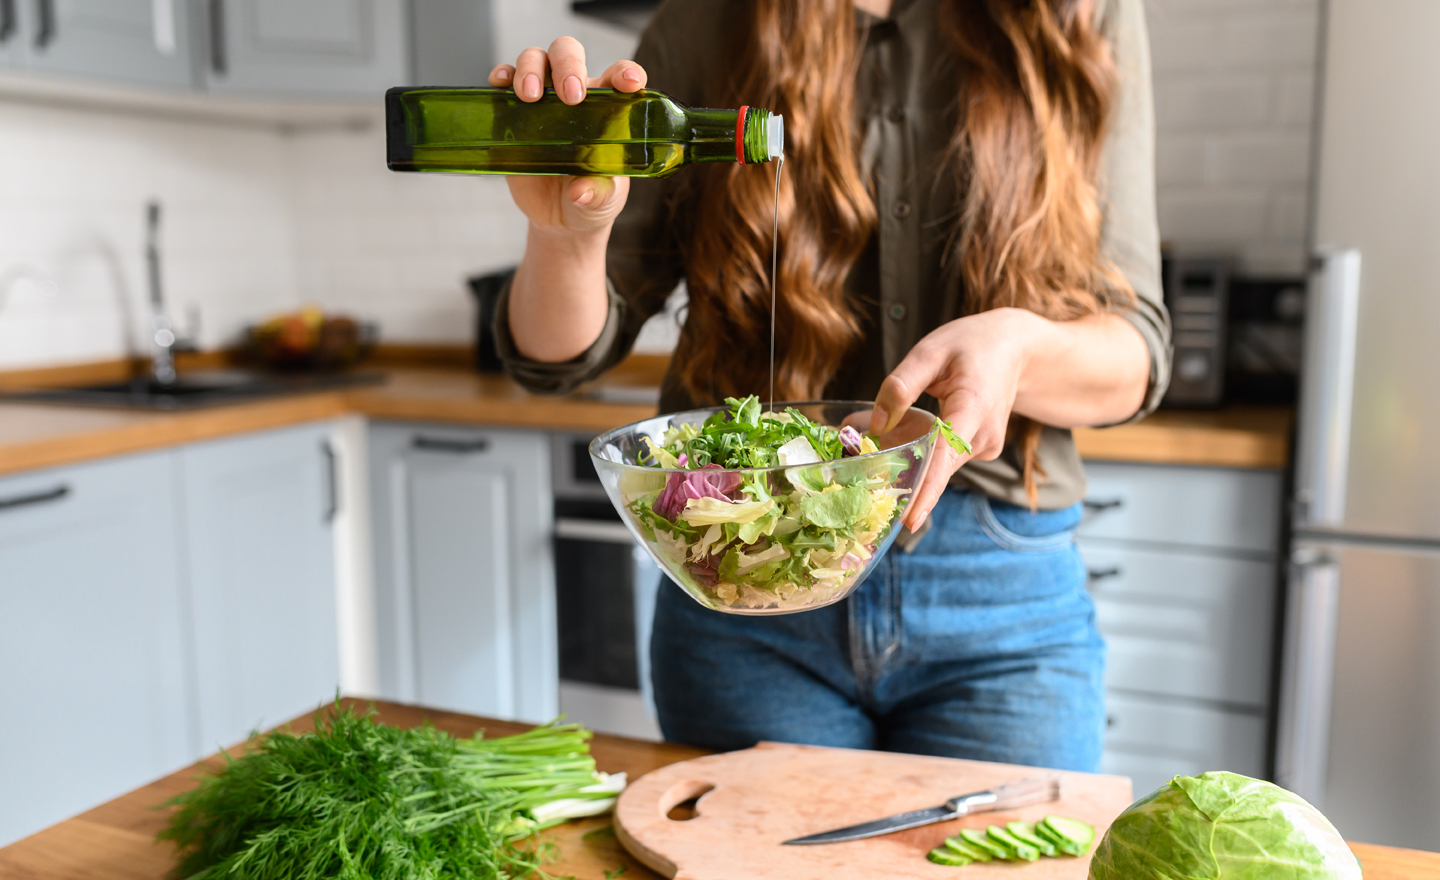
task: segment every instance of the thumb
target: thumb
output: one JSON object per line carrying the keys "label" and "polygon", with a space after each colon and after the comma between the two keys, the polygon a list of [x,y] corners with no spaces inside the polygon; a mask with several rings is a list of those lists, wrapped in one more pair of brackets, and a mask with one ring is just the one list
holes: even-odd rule
{"label": "thumb", "polygon": [[567,198],[574,207],[583,211],[601,211],[607,206],[616,193],[617,187],[614,177],[574,177],[569,184],[566,191]]}

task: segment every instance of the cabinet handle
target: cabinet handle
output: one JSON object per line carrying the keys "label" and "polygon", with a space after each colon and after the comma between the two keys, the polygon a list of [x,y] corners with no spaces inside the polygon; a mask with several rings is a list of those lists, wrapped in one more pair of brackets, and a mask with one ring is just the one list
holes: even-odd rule
{"label": "cabinet handle", "polygon": [[61,500],[70,494],[71,488],[67,485],[61,485],[52,489],[35,493],[4,498],[0,498],[0,511]]}
{"label": "cabinet handle", "polygon": [[210,58],[211,68],[214,73],[224,75],[227,71],[227,63],[224,16],[225,12],[224,0],[209,0],[209,14],[208,19],[210,42]]}
{"label": "cabinet handle", "polygon": [[1089,511],[1098,512],[1122,507],[1124,503],[1123,499],[1117,498],[1112,499],[1085,499],[1082,503],[1084,508]]}
{"label": "cabinet handle", "polygon": [[559,518],[554,521],[555,537],[559,539],[623,545],[633,545],[635,540],[626,526],[621,523],[612,521]]}
{"label": "cabinet handle", "polygon": [[15,33],[17,26],[17,22],[15,6],[15,0],[0,0],[0,44],[7,42]]}
{"label": "cabinet handle", "polygon": [[55,35],[55,21],[54,0],[37,0],[38,24],[38,29],[35,41],[36,48],[45,48],[51,43]]}
{"label": "cabinet handle", "polygon": [[418,435],[413,438],[412,445],[416,450],[462,454],[469,454],[487,451],[490,445],[490,440],[483,438],[466,439],[433,437]]}
{"label": "cabinet handle", "polygon": [[1089,569],[1087,572],[1088,580],[1092,583],[1115,577],[1119,577],[1122,573],[1121,569],[1117,566],[1104,569]]}
{"label": "cabinet handle", "polygon": [[337,454],[332,444],[327,440],[321,443],[321,452],[326,462],[326,473],[327,501],[323,521],[328,524],[333,523],[339,511],[339,491],[337,461]]}

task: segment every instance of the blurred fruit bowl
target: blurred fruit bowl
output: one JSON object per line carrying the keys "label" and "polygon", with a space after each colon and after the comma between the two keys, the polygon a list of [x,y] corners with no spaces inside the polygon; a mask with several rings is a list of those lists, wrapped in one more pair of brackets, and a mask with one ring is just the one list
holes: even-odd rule
{"label": "blurred fruit bowl", "polygon": [[274,316],[246,331],[245,351],[248,359],[272,369],[284,371],[334,371],[352,367],[372,349],[378,337],[378,328],[374,323],[360,322],[345,315],[326,315],[319,308],[307,307],[298,311]]}

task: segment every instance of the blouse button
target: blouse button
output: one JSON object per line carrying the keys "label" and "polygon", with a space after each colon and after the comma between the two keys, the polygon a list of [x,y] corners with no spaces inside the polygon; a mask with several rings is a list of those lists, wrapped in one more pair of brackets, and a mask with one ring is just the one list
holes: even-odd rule
{"label": "blouse button", "polygon": [[898,219],[904,219],[909,217],[912,212],[912,205],[907,201],[897,201],[892,208],[892,215]]}
{"label": "blouse button", "polygon": [[905,109],[901,106],[896,105],[890,108],[887,115],[889,120],[893,123],[901,123],[905,118]]}
{"label": "blouse button", "polygon": [[906,305],[899,303],[893,303],[889,308],[888,313],[891,318],[896,321],[900,321],[904,319],[907,313]]}

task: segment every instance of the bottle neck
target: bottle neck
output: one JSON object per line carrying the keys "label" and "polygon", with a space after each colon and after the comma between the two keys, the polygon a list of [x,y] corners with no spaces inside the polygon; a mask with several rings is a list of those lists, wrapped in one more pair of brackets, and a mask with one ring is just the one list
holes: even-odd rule
{"label": "bottle neck", "polygon": [[764,163],[778,157],[783,138],[783,119],[762,108],[745,106],[739,110],[721,110],[687,107],[686,116],[689,127],[689,159],[694,162],[739,162],[743,164]]}

